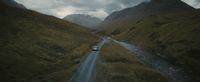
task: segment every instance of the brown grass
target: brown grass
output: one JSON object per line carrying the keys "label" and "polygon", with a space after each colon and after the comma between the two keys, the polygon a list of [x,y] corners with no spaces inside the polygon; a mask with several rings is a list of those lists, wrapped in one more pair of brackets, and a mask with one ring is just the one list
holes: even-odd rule
{"label": "brown grass", "polygon": [[188,74],[190,76],[188,76],[191,80],[191,82],[199,82],[200,80],[198,77],[200,76],[200,70],[199,72],[200,66],[200,38],[200,22],[199,24],[200,18],[200,12],[198,9],[197,11],[185,13],[174,14],[162,15],[158,15],[147,17],[142,20],[138,23],[133,24],[133,26],[128,27],[132,29],[126,29],[128,30],[121,33],[121,34],[117,36],[118,39],[123,40],[127,40],[132,43],[136,44],[145,49],[155,54],[159,54],[159,56],[178,66],[184,67],[183,68]]}
{"label": "brown grass", "polygon": [[100,61],[97,66],[97,71],[96,82],[167,82],[169,81],[158,72],[152,69],[146,65],[144,64],[133,55],[134,54],[129,53],[129,51],[118,45],[113,43],[109,43],[111,44],[106,44],[103,48],[101,53],[100,54]]}
{"label": "brown grass", "polygon": [[99,41],[98,37],[95,36],[90,33],[90,30],[86,29],[83,27],[70,23],[54,17],[41,14],[33,11],[27,10],[23,10],[6,6],[1,6],[2,10],[0,14],[0,65],[0,76],[1,82],[28,82],[35,81],[43,82],[47,81],[58,82],[65,82],[69,80],[78,67],[80,65],[73,61],[78,58],[83,60],[87,53],[91,51],[91,47],[94,42]]}

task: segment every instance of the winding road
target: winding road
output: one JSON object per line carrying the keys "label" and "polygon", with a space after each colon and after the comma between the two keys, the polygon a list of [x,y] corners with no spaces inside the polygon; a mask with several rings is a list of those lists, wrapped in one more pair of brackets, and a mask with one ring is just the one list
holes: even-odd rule
{"label": "winding road", "polygon": [[[98,44],[99,49],[101,49],[103,45],[107,42],[111,40],[119,44],[130,51],[131,52],[135,54],[139,59],[146,63],[151,65],[154,68],[159,71],[164,75],[169,78],[172,82],[187,82],[187,76],[182,69],[170,63],[155,55],[153,55],[143,50],[139,47],[135,46],[135,45],[124,42],[120,42],[111,38],[103,38],[103,41]],[[76,73],[73,76],[70,80],[69,82],[94,82],[95,75],[96,63],[99,53],[99,51],[92,51],[88,56]]]}
{"label": "winding road", "polygon": [[[79,70],[78,68],[78,70],[70,80],[69,82],[94,82],[95,75],[95,71],[96,63],[99,53],[99,51],[92,51],[88,56],[81,66]],[[99,48],[100,50],[104,44],[107,40],[108,39],[104,38],[102,39],[104,40],[97,45]]]}

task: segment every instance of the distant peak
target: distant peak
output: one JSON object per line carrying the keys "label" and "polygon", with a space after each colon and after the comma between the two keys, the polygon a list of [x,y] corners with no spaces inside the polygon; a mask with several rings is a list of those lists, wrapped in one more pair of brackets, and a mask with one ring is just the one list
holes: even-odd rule
{"label": "distant peak", "polygon": [[63,19],[77,24],[82,26],[92,28],[101,22],[103,20],[98,19],[100,18],[93,17],[87,14],[72,14],[70,15],[69,15],[63,18]]}
{"label": "distant peak", "polygon": [[24,5],[18,3],[14,0],[0,0],[0,2],[6,5],[13,7],[24,9],[26,9]]}

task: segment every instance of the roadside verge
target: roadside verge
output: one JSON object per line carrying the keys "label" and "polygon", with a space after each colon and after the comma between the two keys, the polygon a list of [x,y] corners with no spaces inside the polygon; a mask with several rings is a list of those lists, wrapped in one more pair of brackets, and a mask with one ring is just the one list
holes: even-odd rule
{"label": "roadside verge", "polygon": [[96,78],[96,82],[169,82],[168,80],[157,71],[154,70],[150,67],[141,62],[141,61],[126,49],[115,43],[111,42],[112,43],[107,43],[102,49],[100,53],[99,61],[100,60],[97,64],[97,70],[96,68],[97,73]]}

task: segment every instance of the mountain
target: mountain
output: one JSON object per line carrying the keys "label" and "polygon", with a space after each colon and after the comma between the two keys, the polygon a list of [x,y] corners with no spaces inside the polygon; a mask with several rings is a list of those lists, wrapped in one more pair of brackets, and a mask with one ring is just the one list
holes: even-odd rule
{"label": "mountain", "polygon": [[98,31],[99,34],[105,35],[109,36],[114,35],[113,38],[115,38],[119,40],[128,42],[132,44],[134,44],[151,53],[156,55],[168,61],[177,66],[181,66],[185,70],[184,72],[188,74],[188,76],[184,76],[191,80],[186,82],[200,82],[199,75],[200,77],[200,70],[199,72],[200,66],[200,55],[199,57],[200,51],[200,22],[199,24],[200,18],[200,10],[197,10],[191,7],[179,0],[150,0],[152,1],[142,3],[134,7],[128,8],[121,11],[118,11],[113,13],[104,20],[99,26],[100,27]]}
{"label": "mountain", "polygon": [[114,29],[119,28],[117,29],[123,30],[123,29],[132,25],[133,25],[133,22],[136,22],[141,19],[148,16],[155,15],[166,14],[170,13],[185,12],[194,10],[196,10],[180,0],[152,0],[148,2],[144,2],[134,7],[129,8],[119,11],[117,11],[108,16],[102,23],[98,25],[98,28],[102,30],[103,29],[110,29],[108,30],[110,31],[106,30],[106,32],[110,33],[114,31]]}
{"label": "mountain", "polygon": [[106,21],[113,20],[121,19],[121,17],[124,18],[122,17],[133,15],[135,19],[136,17],[140,18],[146,16],[159,14],[172,13],[180,12],[184,11],[193,10],[193,8],[183,2],[179,0],[152,0],[149,2],[144,2],[140,4],[135,7],[124,9],[126,10],[118,11],[113,13],[105,19]]}
{"label": "mountain", "polygon": [[200,22],[199,24],[200,18],[200,10],[196,10],[196,11],[181,13],[162,15],[157,15],[151,16],[144,18],[138,22],[133,24],[129,29],[127,29],[114,37],[118,39],[118,40],[127,41],[131,43],[141,47],[154,54],[161,57],[166,60],[178,66],[182,66],[185,71],[183,71],[189,75],[187,77],[191,80],[187,82],[199,82],[200,80],[198,77],[200,76],[200,70],[199,72],[200,66],[200,37]]}
{"label": "mountain", "polygon": [[93,27],[97,25],[102,21],[99,19],[94,17],[88,16],[90,15],[76,14],[71,14],[73,15],[69,15],[63,18],[65,20],[70,21],[79,25],[90,28],[95,28]]}
{"label": "mountain", "polygon": [[13,0],[0,0],[0,2],[1,2],[12,7],[18,7],[16,8],[26,9],[24,5],[18,3]]}
{"label": "mountain", "polygon": [[0,2],[0,11],[1,9],[0,18],[0,81],[3,82],[64,82],[68,81],[76,70],[78,69],[79,65],[74,61],[78,59],[82,59],[86,56],[85,54],[89,52],[91,46],[98,38],[90,33],[90,30],[75,24],[59,19],[55,17],[46,15],[30,10],[13,7],[11,7],[4,3]]}

